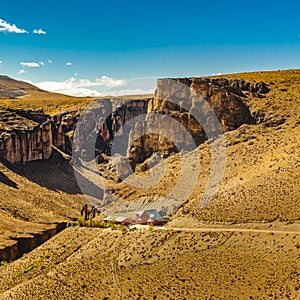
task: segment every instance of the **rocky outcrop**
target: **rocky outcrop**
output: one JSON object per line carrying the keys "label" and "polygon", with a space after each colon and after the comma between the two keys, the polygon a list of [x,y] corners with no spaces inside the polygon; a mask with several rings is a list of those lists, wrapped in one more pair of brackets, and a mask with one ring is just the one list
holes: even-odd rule
{"label": "rocky outcrop", "polygon": [[164,156],[168,156],[171,152],[176,152],[180,149],[188,149],[205,141],[209,136],[210,138],[216,136],[222,132],[233,130],[245,123],[251,124],[255,122],[248,108],[243,102],[243,98],[246,97],[246,92],[258,95],[269,92],[269,88],[263,82],[255,83],[251,83],[240,80],[217,79],[205,78],[180,78],[176,79],[158,79],[155,97],[149,101],[148,107],[147,116],[142,122],[138,122],[130,134],[128,155],[134,165],[143,161],[155,152],[159,152]]}
{"label": "rocky outcrop", "polygon": [[15,242],[10,246],[0,248],[0,261],[7,262],[11,262],[21,257],[22,255],[31,251],[42,244],[61,231],[66,228],[67,224],[65,223],[57,223],[52,226],[48,229],[46,229],[40,232],[32,233],[25,237],[14,238]]}
{"label": "rocky outcrop", "polygon": [[95,158],[95,151],[97,146],[100,154],[103,152],[108,151],[108,144],[111,138],[111,119],[107,117],[110,116],[112,111],[112,102],[108,99],[99,101],[95,101],[89,109],[81,115],[80,119],[76,125],[76,129],[74,133],[73,140],[73,153],[75,161],[79,157],[87,161]]}
{"label": "rocky outcrop", "polygon": [[23,117],[23,113],[17,110],[10,110],[0,109],[0,161],[4,161],[14,163],[25,162],[50,158],[52,151],[52,130],[51,123],[48,121],[41,123],[36,122],[27,118]]}
{"label": "rocky outcrop", "polygon": [[137,100],[127,101],[123,103],[117,100],[111,99],[105,99],[103,100],[95,100],[93,104],[86,112],[82,114],[79,121],[76,125],[76,129],[73,139],[73,152],[75,156],[79,156],[85,160],[90,160],[103,153],[110,155],[112,142],[117,135],[125,142],[124,153],[118,153],[124,155],[127,153],[128,134],[123,129],[124,124],[136,117],[147,113],[148,103],[150,99]]}
{"label": "rocky outcrop", "polygon": [[204,142],[207,138],[216,136],[223,131],[233,130],[245,123],[251,123],[255,122],[243,100],[248,95],[260,96],[269,91],[269,87],[262,82],[252,83],[241,80],[231,80],[223,78],[179,78],[175,79],[158,79],[155,97],[121,101],[117,99],[109,98],[94,101],[87,111],[80,116],[82,111],[77,110],[65,112],[51,117],[42,112],[6,109],[0,110],[0,160],[11,162],[24,162],[50,158],[52,151],[52,145],[67,153],[88,161],[97,157],[97,162],[101,163],[107,161],[102,157],[103,153],[111,155],[112,145],[121,145],[114,153],[129,157],[133,165],[142,162],[154,153],[159,152],[163,158],[182,149],[190,149]]}
{"label": "rocky outcrop", "polygon": [[[126,155],[127,145],[127,139],[122,130],[123,125],[134,117],[147,113],[147,106],[149,99],[128,101],[124,105],[117,99],[102,99],[98,101],[96,99],[89,108],[89,110],[80,117],[81,110],[68,111],[57,115],[51,116],[45,114],[41,111],[31,111],[11,109],[0,109],[0,161],[5,161],[13,163],[26,162],[37,160],[47,159],[51,156],[52,150],[52,146],[55,146],[64,152],[71,155],[74,147],[74,152],[86,160],[94,159],[98,154],[100,163],[101,153],[110,154],[111,143],[117,134],[121,135],[126,143],[123,155]],[[73,131],[77,128],[75,138]]]}
{"label": "rocky outcrop", "polygon": [[245,92],[249,92],[257,95],[269,93],[270,89],[264,82],[247,82],[243,80],[239,80],[235,79],[236,80],[220,79],[213,79],[212,82],[220,82],[224,85],[234,90],[231,91],[238,94],[241,96],[243,96],[240,91]]}
{"label": "rocky outcrop", "polygon": [[[269,91],[269,87],[262,82],[252,83],[241,80],[231,80],[223,78],[179,78],[175,79],[158,79],[155,97],[147,99],[130,101],[123,104],[119,100],[107,99],[95,101],[92,107],[80,117],[79,122],[72,128],[71,132],[76,128],[75,135],[73,139],[73,153],[84,160],[89,161],[97,157],[96,162],[105,161],[101,155],[103,153],[110,154],[118,154],[122,157],[127,156],[131,161],[133,166],[152,156],[153,153],[159,152],[162,157],[166,157],[173,152],[177,152],[181,149],[188,150],[202,143],[208,138],[216,137],[223,132],[233,130],[246,123],[250,124],[255,122],[243,100],[250,94],[260,96]],[[67,126],[63,127],[61,122],[54,137],[54,145],[65,145],[66,131],[71,129]],[[116,144],[120,146],[113,151]]]}
{"label": "rocky outcrop", "polygon": [[77,122],[78,122],[79,112],[71,112],[73,113],[69,113],[58,115],[56,115],[51,118],[52,129],[53,141],[53,145],[60,149],[61,150],[69,154],[72,154],[72,143],[73,131]]}

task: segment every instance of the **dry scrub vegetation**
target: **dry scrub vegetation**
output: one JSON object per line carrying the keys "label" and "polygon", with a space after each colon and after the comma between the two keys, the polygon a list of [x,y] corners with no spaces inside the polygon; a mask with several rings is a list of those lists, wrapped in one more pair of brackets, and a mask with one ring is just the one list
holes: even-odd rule
{"label": "dry scrub vegetation", "polygon": [[158,299],[299,299],[300,286],[299,277],[300,264],[299,253],[300,234],[270,233],[190,232],[161,231],[125,232],[86,228],[68,228],[29,254],[18,260],[0,269],[1,294],[0,299]]}

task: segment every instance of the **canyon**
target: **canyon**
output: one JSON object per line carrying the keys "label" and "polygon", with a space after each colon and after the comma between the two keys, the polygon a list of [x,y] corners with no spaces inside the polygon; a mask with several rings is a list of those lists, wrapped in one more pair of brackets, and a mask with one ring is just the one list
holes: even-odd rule
{"label": "canyon", "polygon": [[[12,163],[28,162],[38,160],[45,160],[50,158],[54,146],[70,155],[73,153],[85,160],[90,160],[103,153],[111,155],[111,147],[115,138],[118,137],[120,144],[125,145],[116,153],[124,156],[128,156],[132,167],[150,157],[158,151],[164,158],[173,152],[178,152],[178,148],[189,149],[194,143],[197,147],[207,139],[207,131],[211,137],[233,130],[244,124],[255,124],[256,120],[243,101],[249,94],[259,97],[269,92],[268,86],[262,82],[253,83],[237,80],[200,78],[181,78],[177,79],[158,79],[155,97],[122,101],[115,98],[110,98],[92,101],[93,106],[89,106],[86,110],[71,110],[50,116],[41,112],[2,108],[0,112],[0,160]],[[168,137],[159,135],[168,127]],[[181,134],[182,126],[189,134]],[[126,126],[133,118],[135,122],[130,126]],[[169,120],[175,120],[175,125],[168,124]],[[214,113],[218,119],[212,118]],[[164,121],[160,122],[163,115]],[[173,141],[177,141],[176,146]]]}
{"label": "canyon", "polygon": [[[155,95],[102,98],[95,102],[85,99],[72,99],[39,91],[32,92],[43,96],[38,101],[32,93],[12,99],[0,100],[3,122],[1,126],[1,136],[15,135],[16,142],[2,143],[0,170],[0,235],[1,260],[11,260],[22,257],[0,267],[1,299],[53,299],[88,298],[115,299],[122,298],[193,299],[206,298],[299,299],[299,165],[299,130],[300,70],[277,71],[234,74],[205,78],[159,79]],[[155,137],[155,131],[164,129],[160,119],[172,118],[195,141],[196,151],[182,151],[191,164],[190,172],[197,168],[201,171],[190,195],[185,195],[186,201],[170,215],[166,230],[124,231],[71,226],[56,235],[55,224],[74,223],[87,199],[78,185],[76,172],[93,165],[95,156],[110,189],[103,191],[107,198],[117,197],[133,204],[138,200],[156,202],[161,196],[167,198],[177,182],[182,170],[180,143],[187,145],[186,137],[181,137],[177,128],[166,127],[168,135],[163,138]],[[158,183],[148,188],[132,186],[125,180],[112,180],[105,172],[110,150],[113,156],[116,149],[122,159],[129,157],[136,175],[145,176],[150,172],[145,165],[156,164],[161,156],[167,167],[164,175]],[[205,208],[199,205],[211,166],[210,145],[217,143],[220,131],[224,131],[226,162],[223,179],[213,200]],[[213,117],[205,110],[198,122],[198,106],[205,108],[203,98],[213,107],[220,126],[216,128]],[[43,143],[52,146],[52,155],[44,157]],[[71,154],[79,159],[84,165],[76,170]],[[188,172],[185,184],[189,186],[191,180]],[[114,149],[114,143],[124,144],[121,148]],[[91,173],[99,179],[99,173],[91,169]],[[211,137],[207,136],[206,129],[210,129]],[[194,159],[196,153],[199,159],[198,164]],[[39,245],[54,234],[52,238]]]}

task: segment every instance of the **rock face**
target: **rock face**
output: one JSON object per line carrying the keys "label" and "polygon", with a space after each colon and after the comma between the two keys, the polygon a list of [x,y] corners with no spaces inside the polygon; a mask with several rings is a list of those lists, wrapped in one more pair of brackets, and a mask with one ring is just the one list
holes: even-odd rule
{"label": "rock face", "polygon": [[1,109],[0,112],[0,161],[4,161],[14,163],[25,162],[50,158],[52,151],[52,130],[51,123],[48,121],[41,123],[42,124],[26,118],[22,116],[24,111],[13,110],[9,109]]}
{"label": "rock face", "polygon": [[[233,130],[246,123],[256,123],[244,101],[248,94],[259,96],[269,91],[268,86],[261,82],[257,83],[251,83],[240,80],[235,80],[207,78],[180,78],[176,79],[158,79],[155,97],[147,99],[129,101],[122,105],[119,100],[108,99],[96,101],[90,109],[80,117],[79,122],[75,125],[71,121],[73,128],[76,128],[73,140],[73,153],[84,160],[89,161],[97,157],[101,163],[101,154],[105,153],[109,155],[116,154],[129,157],[133,167],[158,152],[163,157],[167,157],[171,153],[194,148],[209,138],[213,138],[224,132]],[[54,135],[54,145],[65,145],[66,130],[70,130],[69,126],[58,123],[57,131]],[[117,149],[113,149],[117,143]]]}
{"label": "rock face", "polygon": [[270,89],[263,83],[253,83],[237,80],[202,78],[180,78],[176,79],[158,79],[155,97],[148,104],[147,116],[143,121],[136,124],[130,135],[128,151],[128,155],[134,165],[143,161],[155,152],[159,152],[164,156],[168,156],[171,152],[176,152],[180,149],[188,149],[203,142],[208,138],[216,136],[222,132],[233,130],[245,123],[251,124],[255,122],[248,108],[243,102],[243,98],[247,96],[243,92],[251,93],[256,95],[267,93]]}
{"label": "rock face", "polygon": [[[53,145],[70,155],[74,146],[74,151],[86,160],[94,159],[97,154],[100,158],[102,153],[110,154],[111,143],[118,133],[126,143],[124,154],[126,154],[127,148],[127,140],[125,135],[122,130],[124,124],[136,116],[146,114],[149,99],[128,101],[123,106],[119,100],[109,99],[94,102],[88,111],[80,118],[81,111],[69,111],[58,115],[50,116],[38,111],[31,111],[8,109],[0,109],[0,161],[4,161],[14,163],[26,162],[51,158]],[[75,136],[74,135],[75,128],[77,128]]]}
{"label": "rock face", "polygon": [[119,136],[125,144],[124,153],[118,153],[124,155],[127,153],[128,135],[123,129],[124,124],[136,117],[147,113],[148,103],[151,99],[127,101],[123,104],[118,101],[116,101],[109,99],[104,100],[94,101],[93,106],[85,113],[83,113],[76,125],[75,133],[73,139],[73,153],[80,156],[85,160],[90,160],[103,153],[110,155],[112,142],[116,136]]}
{"label": "rock face", "polygon": [[[129,157],[133,166],[144,161],[158,151],[161,157],[166,157],[171,153],[191,149],[209,138],[217,136],[221,133],[235,129],[245,123],[251,124],[255,122],[243,100],[250,93],[256,96],[269,92],[268,86],[261,82],[251,83],[240,80],[230,80],[222,78],[178,78],[176,79],[158,79],[155,97],[123,101],[111,98],[94,101],[87,111],[80,116],[81,111],[71,111],[50,117],[42,112],[6,109],[0,109],[0,160],[14,163],[45,159],[51,156],[53,145],[65,152],[88,161],[97,158],[97,162],[105,161],[101,154],[117,154]],[[119,146],[114,150],[114,144]],[[6,78],[2,78],[6,83]]]}
{"label": "rock face", "polygon": [[45,229],[40,232],[32,233],[28,236],[24,237],[20,237],[16,238],[14,244],[8,247],[0,248],[0,261],[6,261],[10,262],[15,260],[21,257],[24,253],[28,253],[48,240],[52,237],[66,228],[67,224],[65,223],[58,223],[51,227],[53,228]]}
{"label": "rock face", "polygon": [[72,154],[72,141],[73,131],[75,126],[78,121],[78,118],[79,112],[74,112],[68,114],[56,115],[51,118],[52,129],[53,141],[53,145],[60,149],[68,154]]}

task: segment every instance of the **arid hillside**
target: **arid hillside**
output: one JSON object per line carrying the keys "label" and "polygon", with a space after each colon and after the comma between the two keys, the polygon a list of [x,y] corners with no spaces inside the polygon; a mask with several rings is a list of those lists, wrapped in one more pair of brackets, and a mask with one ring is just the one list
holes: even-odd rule
{"label": "arid hillside", "polygon": [[212,231],[204,232],[166,231],[126,232],[87,228],[68,228],[32,252],[0,269],[0,299],[115,299],[181,299],[299,299],[300,286],[299,277],[300,262],[299,258],[300,232],[238,232],[216,232]]}
{"label": "arid hillside", "polygon": [[[262,81],[270,89],[266,94],[245,93],[243,100],[255,122],[243,125],[225,133],[226,147],[222,148],[226,158],[224,176],[215,197],[207,205],[201,206],[202,197],[211,167],[210,140],[200,145],[196,151],[183,154],[195,169],[201,170],[193,191],[180,209],[172,215],[166,229],[156,230],[151,228],[146,231],[114,231],[106,229],[70,227],[23,257],[0,267],[0,299],[212,299],[300,299],[300,139],[300,70],[287,70],[223,75],[215,78],[236,79],[254,84]],[[50,160],[32,162],[24,164],[0,164],[1,243],[3,247],[12,243],[11,237],[23,236],[31,232],[39,232],[51,223],[69,221],[78,217],[81,205],[86,201],[77,184],[72,166],[55,150]],[[107,185],[115,196],[130,203],[139,200],[152,202],[171,193],[183,168],[181,156],[176,152],[165,159],[166,171],[161,180],[150,188],[135,187],[118,180],[109,165],[98,165]],[[39,110],[45,106],[45,100],[33,101],[28,95],[16,100],[4,99],[5,106],[11,101],[18,107]],[[56,99],[49,103],[49,113],[72,108],[79,103]],[[149,173],[148,160],[136,165],[136,173],[143,177]],[[188,187],[192,184],[187,176],[182,184]],[[196,154],[200,164],[193,164]]]}
{"label": "arid hillside", "polygon": [[[215,222],[228,223],[272,221],[276,220],[285,221],[299,221],[300,217],[299,197],[300,177],[300,93],[300,70],[285,71],[250,73],[222,76],[227,78],[243,80],[247,82],[265,82],[270,88],[270,92],[261,97],[249,94],[243,99],[255,119],[255,124],[245,124],[235,130],[225,133],[226,146],[224,150],[226,157],[226,165],[224,175],[217,194],[207,207],[200,208],[199,204],[206,184],[211,166],[210,144],[207,142],[199,146],[200,163],[197,167],[201,170],[198,182],[188,201],[173,217],[174,223],[178,225],[179,219],[183,218],[183,227],[191,216],[202,222]],[[128,201],[134,201],[138,197],[156,199],[161,195],[168,195],[175,185],[181,170],[181,160],[179,154],[173,154],[166,159],[168,167],[165,175],[161,181],[150,189],[134,188],[123,182],[117,184],[110,182],[112,188],[119,197]],[[188,153],[186,158],[192,162],[195,154]],[[142,163],[136,170],[144,170]],[[188,177],[186,185],[190,184]]]}
{"label": "arid hillside", "polygon": [[86,201],[79,188],[73,174],[73,169],[66,160],[65,162],[58,153],[54,152],[52,158],[47,161],[40,161],[23,164],[6,164],[0,163],[0,184],[1,188],[0,199],[0,214],[1,218],[0,231],[1,236],[0,243],[0,249],[16,244],[16,238],[29,237],[48,229],[51,228],[53,223],[66,222],[71,222],[77,219],[82,204]]}
{"label": "arid hillside", "polygon": [[1,76],[0,74],[0,98],[8,98],[12,99],[28,94],[38,91],[42,91],[40,89],[28,83],[20,81],[15,80],[7,76]]}
{"label": "arid hillside", "polygon": [[44,91],[28,83],[16,80],[13,79],[7,76],[0,76],[0,106],[5,107],[20,109],[35,110],[42,110],[46,113],[53,114],[61,111],[71,106],[89,102],[93,98],[80,98]]}

